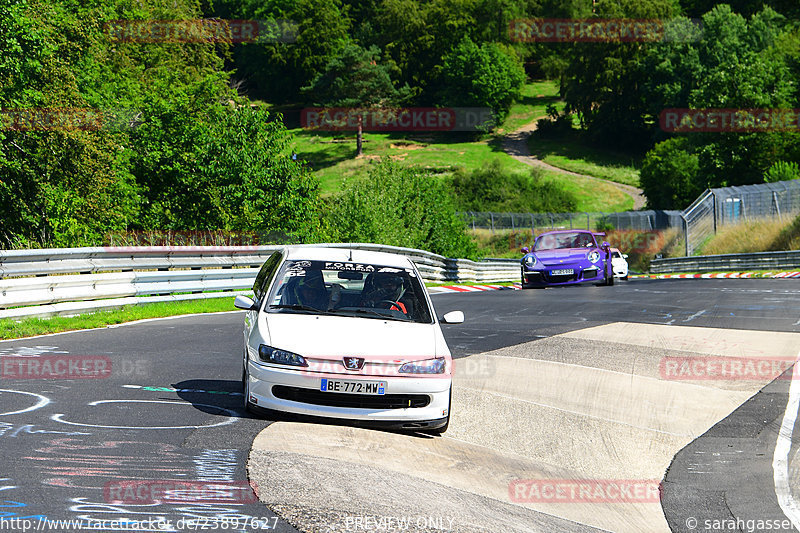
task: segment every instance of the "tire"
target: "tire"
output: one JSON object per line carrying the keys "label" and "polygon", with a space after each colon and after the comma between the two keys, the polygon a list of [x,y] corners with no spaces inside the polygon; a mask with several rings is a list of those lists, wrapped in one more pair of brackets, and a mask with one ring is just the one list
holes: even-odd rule
{"label": "tire", "polygon": [[628,281],[629,277],[627,274],[625,276],[621,278],[622,280],[627,281]]}
{"label": "tire", "polygon": [[606,283],[607,286],[613,286],[615,283],[615,278],[612,271],[612,274],[607,278]]}

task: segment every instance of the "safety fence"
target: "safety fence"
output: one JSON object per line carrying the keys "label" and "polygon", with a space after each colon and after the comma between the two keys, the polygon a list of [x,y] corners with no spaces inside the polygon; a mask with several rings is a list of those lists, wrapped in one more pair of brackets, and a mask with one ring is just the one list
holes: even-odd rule
{"label": "safety fence", "polygon": [[530,230],[534,233],[547,230],[560,229],[580,229],[603,230],[611,229],[649,231],[681,226],[681,211],[644,210],[609,213],[602,212],[550,213],[513,213],[491,212],[465,212],[460,214],[470,229],[508,230]]}
{"label": "safety fence", "polygon": [[683,221],[683,231],[685,239],[685,255],[690,256],[718,231],[718,228],[724,225],[760,219],[792,217],[800,213],[800,180],[794,179],[789,181],[708,189],[681,214]]}
{"label": "safety fence", "polygon": [[[156,246],[152,247],[105,247],[64,249],[0,250],[0,318],[17,318],[31,316],[67,315],[144,303],[224,297],[249,293],[259,268],[271,254],[283,246],[205,247]],[[494,259],[479,261],[448,258],[422,250],[361,243],[347,244],[335,243],[316,246],[385,252],[404,255],[414,261],[425,281],[488,282],[515,280],[519,277],[519,261],[512,259]]]}

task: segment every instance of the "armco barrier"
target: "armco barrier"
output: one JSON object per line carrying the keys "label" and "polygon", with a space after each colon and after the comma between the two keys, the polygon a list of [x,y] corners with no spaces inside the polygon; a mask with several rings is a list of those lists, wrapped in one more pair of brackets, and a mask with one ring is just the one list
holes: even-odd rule
{"label": "armco barrier", "polygon": [[[140,303],[222,297],[249,292],[259,268],[268,257],[282,246],[260,246],[256,247],[129,247],[15,250],[0,251],[0,318],[73,314]],[[515,280],[519,277],[519,261],[512,259],[495,259],[476,262],[464,259],[451,259],[421,250],[363,243],[345,244],[336,243],[317,246],[388,252],[407,256],[416,264],[425,281],[488,282]]]}
{"label": "armco barrier", "polygon": [[800,268],[800,250],[796,251],[770,252],[763,252],[744,254],[729,254],[660,259],[651,260],[650,272],[654,274],[662,274],[680,272],[746,271],[751,270],[795,269]]}

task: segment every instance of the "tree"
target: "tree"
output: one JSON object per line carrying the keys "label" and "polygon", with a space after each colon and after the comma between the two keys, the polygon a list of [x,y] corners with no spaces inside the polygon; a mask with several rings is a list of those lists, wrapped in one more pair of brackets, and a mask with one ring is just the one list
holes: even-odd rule
{"label": "tree", "polygon": [[686,137],[677,137],[660,143],[647,153],[640,172],[640,180],[641,186],[647,198],[648,207],[652,209],[685,209],[705,188],[700,181],[698,156],[692,150],[691,144]]}
{"label": "tree", "polygon": [[303,88],[303,92],[317,105],[348,108],[352,112],[357,114],[357,145],[356,156],[362,155],[363,116],[361,112],[397,105],[408,98],[408,88],[404,87],[400,90],[395,88],[389,76],[388,67],[379,62],[380,51],[376,46],[365,49],[350,42],[338,57],[329,62],[322,73],[317,76],[309,86]]}
{"label": "tree", "polygon": [[499,124],[505,118],[515,98],[519,96],[521,88],[525,80],[525,73],[515,56],[495,43],[488,43],[478,46],[468,38],[464,39],[444,57],[441,80],[440,103],[451,106],[488,107],[492,109]]}
{"label": "tree", "polygon": [[231,6],[222,5],[217,15],[226,18],[249,18],[268,21],[289,20],[297,23],[297,34],[294,42],[252,42],[234,46],[233,53],[237,79],[242,81],[243,86],[251,97],[258,97],[274,103],[296,103],[299,90],[313,81],[331,60],[338,56],[350,40],[351,22],[345,7],[340,0],[303,0],[272,2],[249,0],[242,5],[238,2],[230,2]]}

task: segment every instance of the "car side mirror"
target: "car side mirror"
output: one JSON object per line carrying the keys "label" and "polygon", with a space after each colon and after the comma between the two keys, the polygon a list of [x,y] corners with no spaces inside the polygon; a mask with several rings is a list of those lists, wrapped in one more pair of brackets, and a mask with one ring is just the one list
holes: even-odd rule
{"label": "car side mirror", "polygon": [[465,319],[463,311],[452,311],[443,315],[440,322],[447,324],[458,324],[463,323]]}
{"label": "car side mirror", "polygon": [[625,260],[626,259],[628,258],[628,254],[622,254],[622,256]]}
{"label": "car side mirror", "polygon": [[531,251],[530,250],[528,247],[525,247],[521,248],[521,253],[526,254],[527,254]]}
{"label": "car side mirror", "polygon": [[606,251],[607,251],[610,249],[610,245],[607,241],[603,241],[601,245],[601,248]]}
{"label": "car side mirror", "polygon": [[236,295],[234,302],[234,306],[239,309],[248,310],[252,310],[256,309],[256,305],[254,301],[250,298],[242,295]]}

